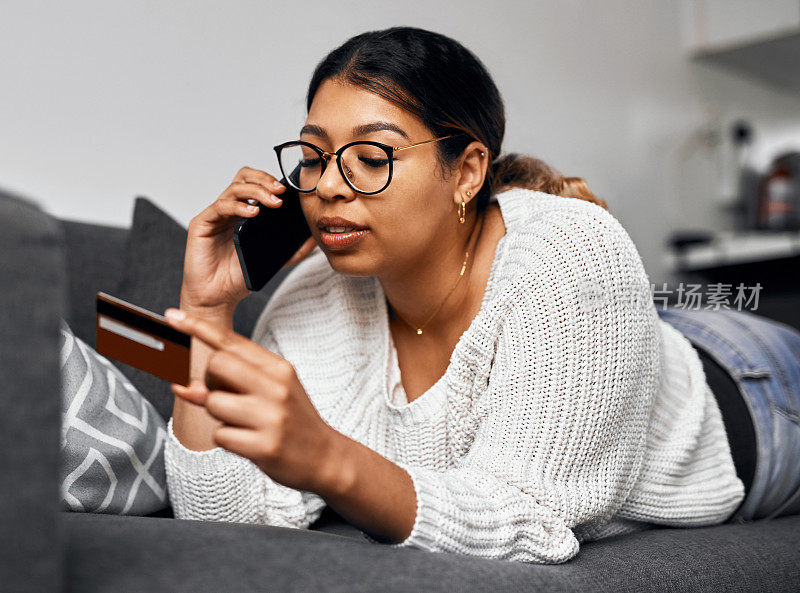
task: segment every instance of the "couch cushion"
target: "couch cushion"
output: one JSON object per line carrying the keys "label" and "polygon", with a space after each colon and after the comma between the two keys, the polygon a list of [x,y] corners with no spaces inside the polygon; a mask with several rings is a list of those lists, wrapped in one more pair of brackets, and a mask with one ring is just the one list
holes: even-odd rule
{"label": "couch cushion", "polygon": [[191,591],[195,593],[225,591],[331,591],[351,593],[362,591],[490,591],[494,593],[526,591],[682,591],[748,591],[795,592],[800,573],[800,515],[746,524],[729,524],[698,528],[658,528],[584,544],[577,557],[561,565],[528,564],[407,548],[395,548],[329,533],[272,526],[141,517],[63,513],[67,542],[65,565],[69,575],[66,590],[87,592],[126,591]]}

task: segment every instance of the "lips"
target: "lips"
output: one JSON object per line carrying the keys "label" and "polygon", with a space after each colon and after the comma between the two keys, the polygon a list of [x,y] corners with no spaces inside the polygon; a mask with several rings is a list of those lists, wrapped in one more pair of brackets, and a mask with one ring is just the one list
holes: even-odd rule
{"label": "lips", "polygon": [[357,231],[338,233],[330,233],[321,229],[320,238],[322,244],[330,250],[344,250],[354,246],[360,242],[370,231],[367,229],[357,230]]}
{"label": "lips", "polygon": [[335,227],[342,227],[348,229],[360,230],[368,228],[366,226],[342,217],[323,217],[317,220],[317,225],[319,229]]}

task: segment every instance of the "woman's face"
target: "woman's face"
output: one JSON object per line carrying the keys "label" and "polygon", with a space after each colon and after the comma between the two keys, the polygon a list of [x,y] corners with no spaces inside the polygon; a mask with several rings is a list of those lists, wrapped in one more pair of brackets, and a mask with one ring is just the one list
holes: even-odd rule
{"label": "woman's face", "polygon": [[[328,162],[315,191],[301,194],[302,208],[316,241],[336,271],[349,276],[375,276],[413,273],[415,264],[437,249],[447,249],[457,231],[456,174],[443,179],[436,155],[437,143],[428,143],[394,153],[393,171],[390,185],[378,194],[366,195],[357,193],[345,182],[333,158]],[[378,95],[356,86],[344,84],[330,78],[319,86],[300,137],[329,152],[334,152],[345,144],[357,140],[373,140],[393,146],[403,146],[431,139],[435,136],[418,118]],[[368,229],[357,243],[343,249],[333,249],[322,243],[319,218],[339,216]],[[380,122],[392,128],[359,133],[357,127]]]}

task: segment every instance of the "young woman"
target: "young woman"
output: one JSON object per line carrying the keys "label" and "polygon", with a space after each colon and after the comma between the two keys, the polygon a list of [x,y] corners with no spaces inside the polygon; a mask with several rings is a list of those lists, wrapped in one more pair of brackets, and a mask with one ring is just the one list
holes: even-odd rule
{"label": "young woman", "polygon": [[285,190],[272,174],[244,166],[221,196],[190,222],[180,307],[184,317],[170,322],[193,336],[192,384],[173,387],[176,397],[164,458],[175,517],[309,527],[327,504],[376,542],[525,562],[562,563],[576,555],[582,542],[661,525],[712,525],[729,519],[746,497],[717,404],[703,374],[697,352],[681,333],[659,318],[639,254],[624,228],[580,179],[565,179],[534,158],[500,153],[506,123],[501,95],[480,60],[453,39],[414,27],[395,27],[357,35],[330,53],[315,69],[307,94],[308,114],[298,139],[276,146],[284,176],[303,163],[294,183],[313,236],[287,265],[294,265],[258,319],[251,341],[232,332],[234,306],[248,294],[229,233],[236,219],[256,214],[248,200],[276,209]]}

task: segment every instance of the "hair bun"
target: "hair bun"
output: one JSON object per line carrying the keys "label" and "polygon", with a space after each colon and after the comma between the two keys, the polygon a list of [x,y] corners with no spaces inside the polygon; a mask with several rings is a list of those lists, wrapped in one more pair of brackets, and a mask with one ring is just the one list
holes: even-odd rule
{"label": "hair bun", "polygon": [[506,188],[517,187],[539,191],[559,196],[576,198],[590,201],[609,211],[607,203],[595,195],[588,187],[583,178],[575,177],[565,177],[555,169],[540,159],[527,155],[515,153],[505,153],[491,162],[491,194],[496,193]]}

